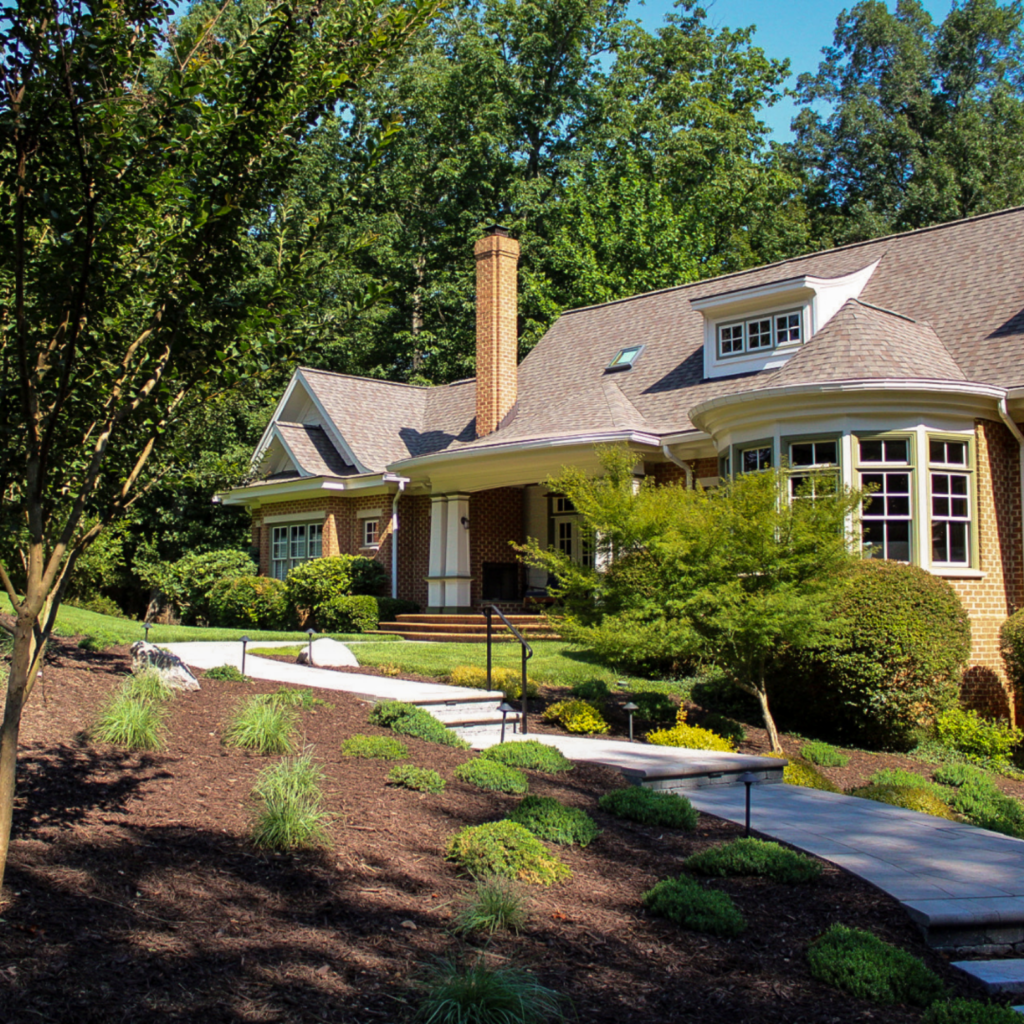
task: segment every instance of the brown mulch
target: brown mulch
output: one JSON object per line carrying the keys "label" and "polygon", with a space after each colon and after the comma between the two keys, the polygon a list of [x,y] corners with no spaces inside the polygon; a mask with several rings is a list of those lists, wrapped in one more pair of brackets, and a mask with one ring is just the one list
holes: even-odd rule
{"label": "brown mulch", "polygon": [[384,787],[388,764],[340,757],[340,741],[355,732],[381,733],[367,724],[367,704],[347,694],[322,692],[326,705],[302,715],[303,736],[323,764],[332,819],[329,848],[321,854],[267,855],[254,852],[245,839],[253,779],[269,760],[223,747],[219,739],[225,721],[239,700],[277,685],[204,682],[202,692],[178,696],[170,705],[168,749],[156,754],[132,754],[88,743],[82,734],[128,668],[126,650],[90,655],[64,642],[48,665],[25,716],[15,827],[0,923],[0,1019],[4,1024],[148,1022],[396,1022],[409,1020],[419,1000],[414,980],[436,957],[485,957],[493,965],[517,964],[571,998],[578,1021],[613,1024],[642,1015],[651,1022],[818,1024],[919,1021],[919,1010],[878,1006],[845,996],[811,978],[804,951],[834,921],[868,929],[923,958],[959,994],[969,990],[944,957],[927,948],[898,903],[830,864],[816,885],[794,887],[757,879],[717,880],[707,884],[731,894],[750,924],[742,938],[725,940],[681,930],[644,912],[639,897],[657,880],[680,872],[682,858],[741,830],[704,814],[694,835],[644,828],[610,818],[596,807],[598,795],[623,783],[617,772],[584,764],[562,777],[530,773],[531,791],[587,809],[605,831],[587,850],[558,848],[575,875],[565,885],[529,888],[530,922],[524,934],[466,941],[452,936],[448,927],[472,885],[443,860],[446,840],[457,828],[502,817],[516,798],[479,791],[450,778],[465,753],[409,739],[411,761],[438,770],[450,781],[444,795],[424,795]]}

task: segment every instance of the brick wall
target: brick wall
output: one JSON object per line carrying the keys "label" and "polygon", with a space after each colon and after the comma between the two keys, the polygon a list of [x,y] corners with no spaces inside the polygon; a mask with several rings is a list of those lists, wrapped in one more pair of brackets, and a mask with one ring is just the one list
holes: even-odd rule
{"label": "brick wall", "polygon": [[[471,590],[471,603],[476,606],[482,603],[482,568],[484,562],[510,563],[517,560],[509,542],[524,543],[524,492],[522,488],[500,488],[473,493],[470,499],[470,558],[472,579]],[[521,594],[523,588],[524,570],[519,566],[519,586]]]}
{"label": "brick wall", "polygon": [[519,243],[503,233],[492,233],[475,244],[477,301],[476,306],[476,434],[481,437],[493,432],[516,402],[517,388],[518,325],[517,316],[517,264],[520,250]]}
{"label": "brick wall", "polygon": [[[686,483],[686,471],[681,467],[669,462],[662,463],[644,463],[645,474],[653,478],[656,483],[660,485],[665,484]],[[695,482],[705,477],[718,477],[718,461],[716,457],[691,460],[683,460],[690,462]]]}
{"label": "brick wall", "polygon": [[431,500],[429,496],[415,496],[403,495],[399,502],[399,526],[398,594],[399,598],[417,601],[424,610],[428,604],[428,588],[426,580],[429,568]]}
{"label": "brick wall", "polygon": [[975,519],[980,553],[980,568],[985,574],[984,580],[949,580],[969,611],[972,628],[972,655],[963,688],[963,698],[968,705],[988,714],[1004,717],[1021,715],[1021,694],[1016,695],[1016,709],[999,650],[999,630],[1008,615],[1024,604],[1024,573],[1020,497],[1019,447],[1015,439],[1002,422],[978,420],[975,427],[976,446],[977,504]]}

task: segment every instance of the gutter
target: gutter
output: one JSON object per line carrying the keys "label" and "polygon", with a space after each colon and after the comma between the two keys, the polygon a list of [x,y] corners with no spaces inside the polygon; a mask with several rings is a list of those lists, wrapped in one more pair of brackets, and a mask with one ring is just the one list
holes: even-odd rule
{"label": "gutter", "polygon": [[397,484],[397,489],[393,498],[392,504],[391,527],[392,531],[391,554],[391,598],[398,599],[398,534],[399,526],[398,505],[401,495],[410,479],[385,472],[383,478],[385,482],[393,482]]}
{"label": "gutter", "polygon": [[669,461],[683,469],[686,477],[686,485],[687,489],[693,489],[693,472],[690,465],[676,456],[672,453],[668,444],[662,444],[661,449],[663,454]]}
{"label": "gutter", "polygon": [[1024,518],[1024,435],[1009,414],[1005,395],[998,402],[997,407],[1000,417],[1009,430],[1016,439],[1019,447],[1019,459],[1021,514]]}

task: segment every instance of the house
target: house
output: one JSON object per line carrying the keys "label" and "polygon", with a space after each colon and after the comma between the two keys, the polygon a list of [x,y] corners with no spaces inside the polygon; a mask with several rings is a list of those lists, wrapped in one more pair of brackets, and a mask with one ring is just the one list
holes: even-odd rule
{"label": "house", "polygon": [[863,548],[869,556],[910,561],[950,581],[969,609],[975,638],[965,696],[976,705],[1006,715],[1010,699],[998,648],[999,625],[1024,602],[1022,514],[1024,391],[1024,207],[831,250],[565,313],[517,366],[517,242],[498,226],[477,242],[477,378],[424,388],[301,368],[296,371],[255,454],[261,478],[222,499],[249,507],[261,571],[280,577],[301,560],[341,552],[369,554],[391,570],[394,593],[432,611],[457,613],[493,601],[519,607],[527,591],[542,589],[546,579],[517,565],[508,542],[537,536],[585,562],[593,557],[571,506],[542,482],[568,464],[596,471],[595,444],[619,442],[636,451],[638,473],[663,483],[715,485],[724,476],[788,463],[796,480],[810,472],[834,471],[846,484],[878,488],[863,520]]}

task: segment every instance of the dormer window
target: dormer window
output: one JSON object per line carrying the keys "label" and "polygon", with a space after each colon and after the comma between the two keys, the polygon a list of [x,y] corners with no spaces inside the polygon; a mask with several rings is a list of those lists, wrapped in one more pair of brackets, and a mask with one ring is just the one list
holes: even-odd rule
{"label": "dormer window", "polygon": [[767,351],[777,347],[792,344],[799,344],[802,339],[802,314],[798,309],[768,316],[718,325],[719,353],[720,357]]}
{"label": "dormer window", "polygon": [[644,345],[635,345],[621,349],[606,368],[607,372],[628,370],[632,368],[638,358],[643,351]]}

